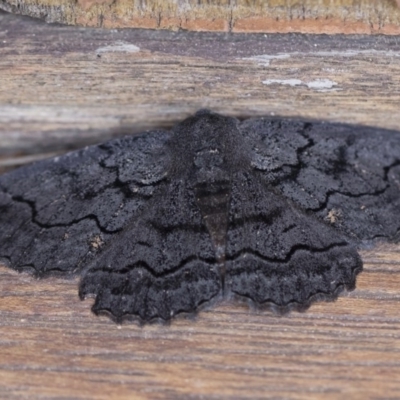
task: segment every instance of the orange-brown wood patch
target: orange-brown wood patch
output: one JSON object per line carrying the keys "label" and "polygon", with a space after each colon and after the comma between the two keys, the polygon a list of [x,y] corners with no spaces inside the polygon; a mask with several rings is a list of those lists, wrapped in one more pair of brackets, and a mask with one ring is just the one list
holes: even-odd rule
{"label": "orange-brown wood patch", "polygon": [[217,31],[283,33],[291,32],[314,33],[374,34],[379,33],[391,35],[399,35],[400,11],[397,0],[336,0],[332,1],[318,0],[274,0],[270,1],[258,0],[238,0],[234,2],[223,0],[216,1],[198,0],[177,1],[173,0],[144,0],[136,2],[127,0],[0,0],[0,9],[15,13],[43,19],[49,22],[56,22],[65,24],[109,28],[135,28],[207,31]]}

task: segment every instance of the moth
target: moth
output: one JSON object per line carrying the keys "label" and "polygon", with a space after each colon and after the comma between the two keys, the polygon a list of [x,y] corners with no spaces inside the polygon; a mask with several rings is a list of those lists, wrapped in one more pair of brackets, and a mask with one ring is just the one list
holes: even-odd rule
{"label": "moth", "polygon": [[334,300],[343,289],[354,289],[357,274],[362,270],[362,261],[358,253],[359,247],[381,240],[399,242],[400,233],[400,132],[374,128],[271,117],[241,120],[203,110],[176,125],[171,131],[157,130],[113,140],[15,170],[0,176],[0,260],[8,266],[19,271],[28,271],[41,278],[52,275],[81,276],[79,294],[81,298],[92,295],[96,298],[92,310],[96,313],[108,313],[116,322],[130,316],[145,321],[156,319],[167,320],[180,313],[193,313],[204,304],[226,297],[248,298],[254,305],[267,306],[281,313],[294,309],[304,311],[314,300]]}

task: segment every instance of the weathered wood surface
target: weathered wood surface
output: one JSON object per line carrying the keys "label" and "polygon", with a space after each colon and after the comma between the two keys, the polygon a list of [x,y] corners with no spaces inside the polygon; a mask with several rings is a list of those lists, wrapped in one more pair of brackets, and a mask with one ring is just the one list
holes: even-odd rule
{"label": "weathered wood surface", "polygon": [[207,31],[258,32],[271,32],[334,33],[373,33],[400,34],[400,11],[396,4],[400,4],[400,0],[245,0],[142,0],[138,1],[132,0],[0,0],[0,9],[18,14],[39,18],[52,23],[56,22],[73,25],[112,28],[134,27],[138,28]]}
{"label": "weathered wood surface", "polygon": [[[169,325],[152,324],[142,327],[132,322],[117,326],[106,317],[96,317],[90,313],[91,300],[79,301],[77,293],[77,280],[50,279],[38,281],[27,275],[0,268],[0,398],[15,399],[201,399],[343,399],[400,399],[400,246],[381,246],[362,253],[366,269],[359,276],[357,289],[333,303],[316,304],[305,313],[292,313],[283,317],[253,310],[246,305],[226,302],[203,311],[193,319],[178,318]],[[400,129],[400,80],[400,37],[370,36],[230,35],[225,34],[126,30],[111,31],[54,26],[0,12],[0,163],[3,169],[12,167],[30,158],[61,151],[118,134],[171,124],[202,107],[241,117],[274,114],[315,118]]]}

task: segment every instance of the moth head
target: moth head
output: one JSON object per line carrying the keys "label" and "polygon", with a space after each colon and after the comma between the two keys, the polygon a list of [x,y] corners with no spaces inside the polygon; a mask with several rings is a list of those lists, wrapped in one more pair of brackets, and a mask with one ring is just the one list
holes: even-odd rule
{"label": "moth head", "polygon": [[239,137],[238,126],[238,122],[235,118],[223,116],[219,114],[206,110],[200,110],[194,115],[188,118],[175,127],[176,135],[176,140],[180,142],[181,148],[185,149],[185,153],[189,154],[196,159],[196,154],[200,156],[209,153],[209,158],[217,158],[231,152],[237,147],[234,143],[238,141]]}

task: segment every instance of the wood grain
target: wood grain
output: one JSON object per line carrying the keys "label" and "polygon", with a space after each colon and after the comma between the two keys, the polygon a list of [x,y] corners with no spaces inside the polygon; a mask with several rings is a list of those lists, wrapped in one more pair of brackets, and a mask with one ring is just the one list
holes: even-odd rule
{"label": "wood grain", "polygon": [[396,0],[237,0],[233,1],[229,0],[142,0],[138,1],[124,0],[0,0],[0,9],[18,14],[39,18],[51,23],[110,28],[137,28],[206,31],[257,32],[278,32],[327,33],[331,34],[344,33],[350,34],[361,33],[400,34],[400,12]]}
{"label": "wood grain", "polygon": [[[340,399],[400,399],[400,246],[382,245],[362,252],[366,270],[359,276],[356,290],[341,297],[336,302],[315,304],[305,313],[292,313],[283,317],[254,310],[246,304],[224,302],[202,311],[196,317],[175,319],[170,325],[156,324],[141,326],[135,323],[114,324],[105,316],[97,317],[90,313],[91,300],[79,301],[77,293],[78,281],[52,278],[38,281],[26,274],[19,274],[4,267],[0,267],[0,398],[17,399]],[[133,30],[103,30],[54,26],[0,12],[0,163],[3,169],[14,167],[27,159],[53,154],[113,136],[171,124],[202,107],[241,117],[276,114],[372,125],[399,129],[400,75],[400,40],[395,36],[241,35]]]}

